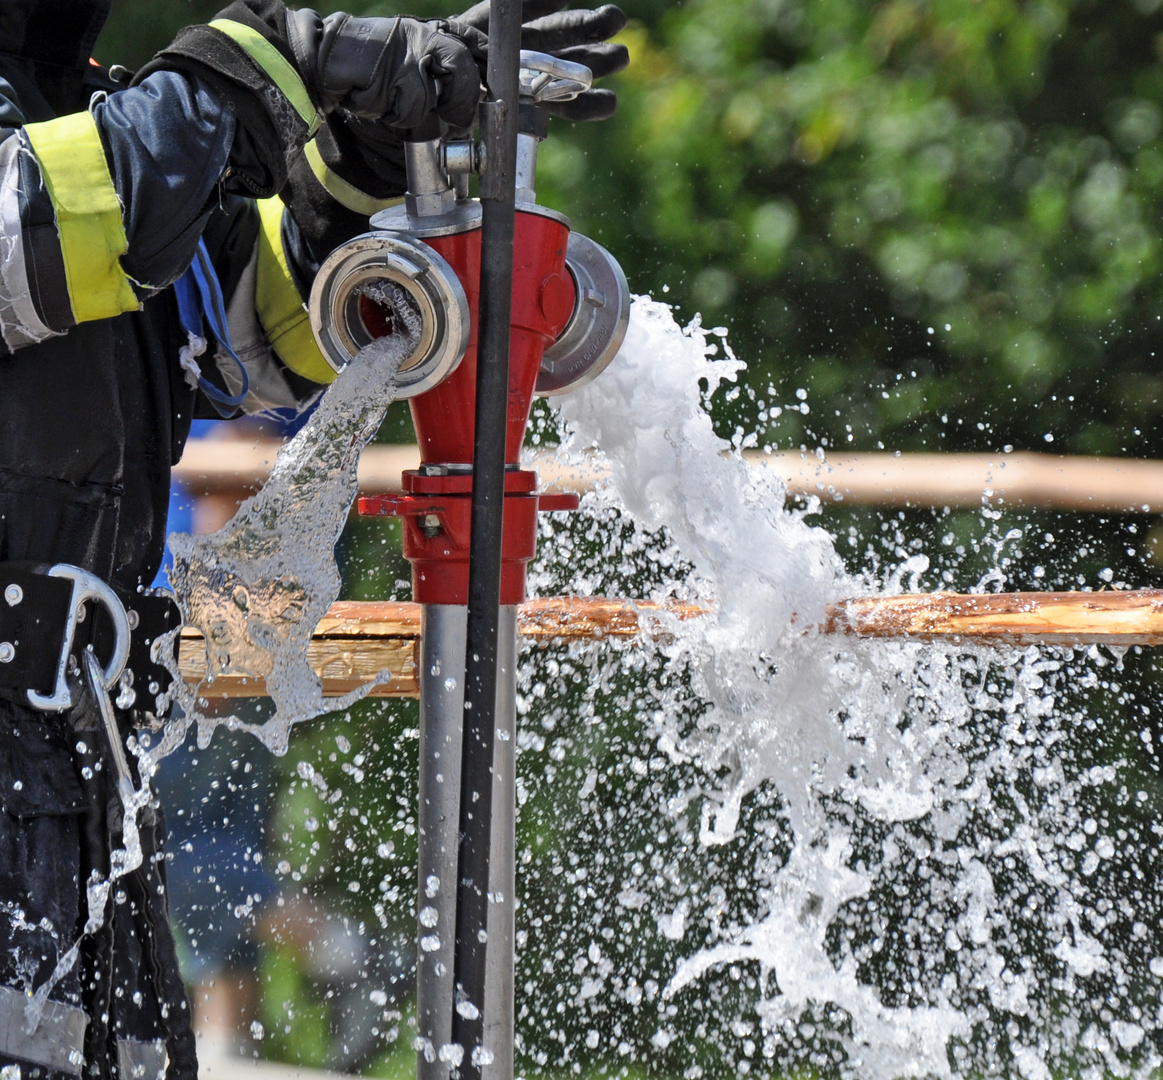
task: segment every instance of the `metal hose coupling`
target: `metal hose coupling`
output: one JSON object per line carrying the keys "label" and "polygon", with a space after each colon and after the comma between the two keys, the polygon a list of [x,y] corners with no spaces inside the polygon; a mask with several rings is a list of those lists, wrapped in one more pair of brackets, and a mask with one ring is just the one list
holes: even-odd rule
{"label": "metal hose coupling", "polygon": [[605,248],[581,234],[574,232],[568,238],[565,265],[575,284],[576,296],[574,310],[569,321],[554,343],[546,349],[539,370],[535,390],[538,396],[552,396],[566,393],[584,386],[602,373],[620,349],[626,335],[630,312],[631,298],[626,278],[619,264]]}
{"label": "metal hose coupling", "polygon": [[312,330],[327,363],[338,372],[371,343],[394,335],[416,340],[416,344],[401,366],[397,378],[398,398],[412,398],[438,384],[457,367],[467,348],[470,330],[469,305],[463,288],[447,261],[426,243],[404,234],[379,231],[358,236],[331,252],[315,277],[308,305]]}

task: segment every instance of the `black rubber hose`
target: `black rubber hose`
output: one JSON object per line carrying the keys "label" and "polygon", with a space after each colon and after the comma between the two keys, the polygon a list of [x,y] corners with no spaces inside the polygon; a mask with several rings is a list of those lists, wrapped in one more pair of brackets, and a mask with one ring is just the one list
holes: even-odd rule
{"label": "black rubber hose", "polygon": [[465,1080],[479,1080],[482,1065],[476,1051],[482,1045],[486,965],[486,942],[499,620],[512,287],[521,0],[494,0],[491,9],[487,79],[490,96],[482,108],[482,133],[487,165],[481,181],[482,245],[467,628],[454,973],[457,1001],[453,1014],[452,1039],[464,1052],[458,1075]]}

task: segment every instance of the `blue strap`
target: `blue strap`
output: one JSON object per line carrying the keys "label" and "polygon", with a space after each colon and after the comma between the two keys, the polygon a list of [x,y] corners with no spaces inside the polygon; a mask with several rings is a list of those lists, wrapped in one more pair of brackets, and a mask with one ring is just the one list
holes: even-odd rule
{"label": "blue strap", "polygon": [[204,241],[200,239],[194,259],[190,267],[174,284],[182,326],[188,334],[203,338],[203,313],[209,323],[211,332],[219,345],[236,364],[241,380],[241,389],[237,395],[228,395],[199,373],[198,382],[201,390],[222,417],[230,417],[244,401],[249,393],[249,378],[246,368],[233,349],[226,320],[225,307],[219,280],[210,260]]}

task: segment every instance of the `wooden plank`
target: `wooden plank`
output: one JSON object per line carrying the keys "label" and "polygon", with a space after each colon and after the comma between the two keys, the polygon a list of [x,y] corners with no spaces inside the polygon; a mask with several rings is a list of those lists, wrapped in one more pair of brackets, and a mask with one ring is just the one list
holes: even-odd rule
{"label": "wooden plank", "polygon": [[[829,606],[822,632],[863,637],[962,642],[990,645],[1163,645],[1163,589],[1109,592],[974,594],[942,593],[848,599]],[[338,696],[357,688],[383,668],[393,672],[391,683],[375,689],[371,696],[414,697],[418,692],[417,665],[420,630],[420,605],[400,602],[342,602],[334,605],[320,624],[308,650],[309,661],[322,678],[325,696]],[[537,640],[594,640],[665,634],[670,619],[687,620],[709,613],[708,607],[692,603],[637,601],[596,597],[559,597],[530,600],[519,608],[518,628],[521,635]],[[210,698],[265,696],[263,680],[227,673],[200,688],[200,695]],[[207,672],[202,637],[188,628],[181,633],[180,668],[188,683],[199,683]]]}
{"label": "wooden plank", "polygon": [[370,602],[342,601],[333,604],[319,624],[315,632],[315,637],[342,638],[358,637],[413,638],[418,639],[420,635],[420,605],[412,602],[378,601]]}
{"label": "wooden plank", "polygon": [[828,453],[822,461],[813,454],[779,453],[759,456],[751,452],[747,459],[777,473],[796,494],[818,495],[825,504],[838,498],[856,503],[893,506],[944,506],[976,509],[983,505],[1027,506],[1058,510],[1109,513],[1159,511],[1163,506],[1163,462],[1152,460],[1053,455],[1029,452],[987,454],[929,453]]}
{"label": "wooden plank", "polygon": [[[258,489],[265,480],[283,443],[276,439],[249,440],[233,438],[208,438],[189,440],[180,462],[173,468],[173,474],[192,496],[233,495],[240,501]],[[420,464],[419,449],[414,445],[377,445],[366,447],[361,457],[358,475],[361,493],[400,491],[400,475],[404,470],[417,468]]]}
{"label": "wooden plank", "polygon": [[641,600],[612,599],[601,597],[555,597],[528,600],[518,609],[518,630],[521,635],[536,639],[575,640],[592,640],[610,637],[633,637],[644,631],[656,636],[665,632],[666,622],[670,619],[686,620],[710,613],[709,607],[675,601],[659,603]]}
{"label": "wooden plank", "polygon": [[[308,648],[308,660],[322,680],[324,695],[330,697],[343,695],[365,684],[381,670],[389,670],[393,677],[388,683],[373,688],[370,697],[415,697],[419,695],[416,662],[419,639],[417,618],[417,634],[407,637],[368,634],[331,637],[320,635],[313,638]],[[199,687],[199,695],[209,699],[259,697],[266,696],[265,680],[236,673],[225,673]],[[180,646],[179,667],[187,683],[200,684],[207,674],[202,635],[183,629]]]}

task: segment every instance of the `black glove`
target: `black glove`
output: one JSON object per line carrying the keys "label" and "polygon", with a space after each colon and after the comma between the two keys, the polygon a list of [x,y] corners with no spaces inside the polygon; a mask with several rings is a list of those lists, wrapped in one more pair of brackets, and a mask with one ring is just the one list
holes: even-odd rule
{"label": "black glove", "polygon": [[[522,27],[520,48],[547,53],[589,67],[596,79],[624,70],[630,61],[626,46],[609,43],[607,39],[617,34],[625,27],[627,20],[621,9],[611,4],[595,9],[562,10],[569,0],[525,0],[522,10],[526,21]],[[571,101],[541,103],[541,107],[552,115],[575,121],[602,120],[612,115],[616,107],[616,94],[609,89],[588,90]],[[454,19],[456,25],[473,28],[487,34],[490,14],[490,0],[483,0]]]}
{"label": "black glove", "polygon": [[457,25],[446,21],[424,21],[408,18],[358,18],[339,13],[323,17],[308,9],[288,12],[288,34],[298,67],[311,97],[325,114],[339,108],[356,117],[380,120],[391,127],[414,128],[433,113],[453,125],[471,125],[480,96],[481,63],[485,61],[486,36],[474,27]]}

